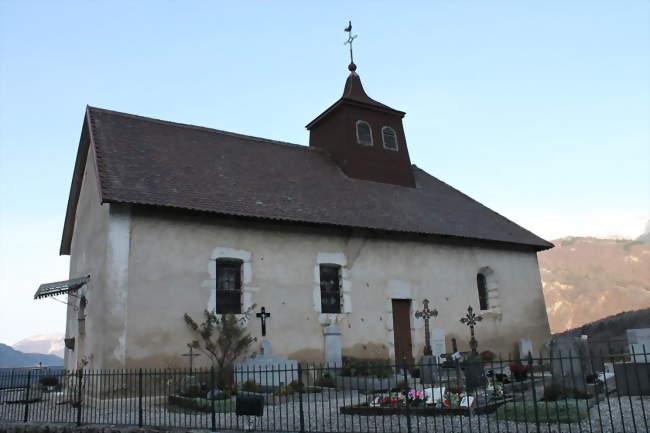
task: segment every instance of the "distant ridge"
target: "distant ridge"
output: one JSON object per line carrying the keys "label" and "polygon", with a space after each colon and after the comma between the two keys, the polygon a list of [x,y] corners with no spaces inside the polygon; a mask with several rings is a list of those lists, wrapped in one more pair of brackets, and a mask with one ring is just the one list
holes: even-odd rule
{"label": "distant ridge", "polygon": [[626,338],[626,329],[650,328],[650,308],[646,308],[638,310],[622,312],[584,325],[578,328],[575,328],[556,335],[587,335],[592,339],[607,341]]}
{"label": "distant ridge", "polygon": [[18,351],[7,345],[0,343],[0,368],[25,367],[38,366],[40,362],[44,366],[50,367],[53,366],[63,366],[63,359],[54,355],[31,353],[25,353]]}
{"label": "distant ridge", "polygon": [[623,311],[632,311],[650,307],[650,243],[644,242],[643,235],[636,240],[614,239],[602,239],[590,237],[567,237],[552,241],[557,246],[538,255],[545,299],[551,331],[557,333],[576,328]]}

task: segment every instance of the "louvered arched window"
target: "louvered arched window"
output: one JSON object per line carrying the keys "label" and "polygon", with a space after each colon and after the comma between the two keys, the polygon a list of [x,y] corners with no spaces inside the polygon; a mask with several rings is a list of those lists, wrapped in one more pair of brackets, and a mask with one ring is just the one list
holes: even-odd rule
{"label": "louvered arched window", "polygon": [[383,147],[390,150],[397,151],[398,149],[397,136],[395,130],[391,127],[385,125],[382,129],[382,135]]}
{"label": "louvered arched window", "polygon": [[356,128],[357,140],[359,144],[371,146],[373,145],[371,126],[367,122],[359,119],[356,123]]}

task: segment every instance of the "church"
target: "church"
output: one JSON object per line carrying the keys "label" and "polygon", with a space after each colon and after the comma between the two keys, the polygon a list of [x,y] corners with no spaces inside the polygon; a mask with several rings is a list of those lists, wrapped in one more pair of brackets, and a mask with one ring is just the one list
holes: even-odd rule
{"label": "church", "polygon": [[268,341],[274,354],[293,360],[315,362],[333,361],[327,341],[334,336],[342,356],[397,361],[419,359],[425,347],[424,322],[417,314],[426,298],[439,314],[429,322],[438,337],[437,352],[469,348],[469,328],[459,321],[470,305],[483,319],[475,329],[480,351],[488,350],[508,356],[522,337],[530,340],[536,353],[550,337],[536,253],[554,246],[419,168],[411,162],[402,120],[405,113],[369,98],[352,61],[342,96],[305,126],[310,133],[309,147],[91,107],[85,111],[59,253],[70,256],[70,280],[42,285],[34,297],[68,295],[65,366],[100,369],[186,366],[183,354],[193,337],[183,319],[185,313],[200,319],[204,310],[247,316],[246,327],[257,342]]}

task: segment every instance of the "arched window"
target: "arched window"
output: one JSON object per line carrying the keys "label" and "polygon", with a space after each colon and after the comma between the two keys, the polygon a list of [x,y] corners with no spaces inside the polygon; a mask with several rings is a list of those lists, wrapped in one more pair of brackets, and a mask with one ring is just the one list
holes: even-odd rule
{"label": "arched window", "polygon": [[396,133],[394,129],[388,126],[384,126],[382,129],[382,135],[383,145],[385,149],[396,151],[398,150],[398,146]]}
{"label": "arched window", "polygon": [[371,146],[373,145],[372,134],[370,125],[366,122],[362,120],[358,120],[356,123],[357,140],[359,144]]}
{"label": "arched window", "polygon": [[486,276],[482,273],[477,273],[477,282],[478,294],[479,298],[480,310],[488,310],[488,296],[487,283]]}

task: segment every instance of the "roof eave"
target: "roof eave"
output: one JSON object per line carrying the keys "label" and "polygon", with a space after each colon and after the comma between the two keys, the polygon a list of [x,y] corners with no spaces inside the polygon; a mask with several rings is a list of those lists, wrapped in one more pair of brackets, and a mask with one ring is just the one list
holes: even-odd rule
{"label": "roof eave", "polygon": [[339,106],[345,103],[352,105],[366,108],[370,108],[375,110],[398,115],[402,118],[404,117],[406,113],[402,111],[394,109],[390,107],[386,106],[386,108],[375,105],[366,103],[352,99],[344,97],[342,97],[334,103],[304,127],[309,130],[319,123]]}
{"label": "roof eave", "polygon": [[[89,150],[92,140],[92,124],[90,116],[90,107],[87,105],[84,119],[71,183],[67,207],[59,253],[61,255],[70,255],[72,239],[76,217],[77,206],[82,184]],[[99,187],[100,201],[102,192]]]}

